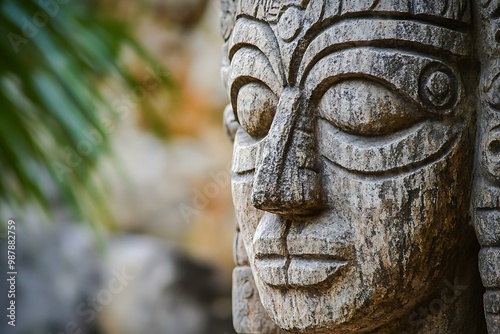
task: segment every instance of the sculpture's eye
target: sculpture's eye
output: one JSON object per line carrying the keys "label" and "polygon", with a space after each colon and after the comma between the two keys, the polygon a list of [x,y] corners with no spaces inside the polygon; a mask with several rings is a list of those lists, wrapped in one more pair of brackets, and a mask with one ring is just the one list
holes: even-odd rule
{"label": "sculpture's eye", "polygon": [[254,82],[247,84],[240,88],[237,99],[237,114],[239,122],[243,129],[251,136],[257,138],[261,138],[267,135],[273,121],[276,111],[276,107],[278,103],[278,98],[268,87],[261,83]]}
{"label": "sculpture's eye", "polygon": [[391,92],[386,87],[372,81],[356,79],[345,81],[336,84],[326,91],[319,103],[318,110],[320,117],[324,118],[340,129],[348,133],[365,136],[374,136],[387,135],[406,128],[414,124],[423,117],[414,104],[404,100],[399,94]]}

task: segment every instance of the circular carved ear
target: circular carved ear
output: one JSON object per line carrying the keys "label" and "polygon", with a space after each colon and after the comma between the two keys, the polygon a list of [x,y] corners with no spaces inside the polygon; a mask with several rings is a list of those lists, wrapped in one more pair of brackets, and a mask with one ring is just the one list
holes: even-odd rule
{"label": "circular carved ear", "polygon": [[496,127],[489,132],[485,138],[482,144],[481,162],[483,169],[487,174],[487,178],[492,182],[499,184],[500,182],[500,128]]}
{"label": "circular carved ear", "polygon": [[228,104],[225,109],[223,115],[223,122],[226,132],[226,133],[232,142],[234,142],[235,136],[237,131],[240,126],[238,122],[236,121],[234,113],[231,104]]}
{"label": "circular carved ear", "polygon": [[448,113],[452,107],[456,104],[458,95],[458,87],[457,78],[450,69],[438,65],[440,64],[433,64],[423,71],[420,79],[419,88],[419,93],[421,98],[425,105],[433,109],[437,113]]}

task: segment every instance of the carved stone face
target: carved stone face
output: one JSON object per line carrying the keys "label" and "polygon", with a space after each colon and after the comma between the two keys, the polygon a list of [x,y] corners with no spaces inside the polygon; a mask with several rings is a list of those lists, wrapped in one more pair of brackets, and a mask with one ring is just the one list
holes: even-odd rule
{"label": "carved stone face", "polygon": [[469,222],[470,188],[472,169],[472,119],[474,114],[468,86],[470,65],[466,65],[470,41],[467,33],[469,9],[466,1],[370,1],[290,1],[244,1],[238,5],[234,27],[227,42],[228,66],[224,72],[235,116],[240,125],[234,142],[233,193],[239,227],[264,307],[279,326],[288,330],[332,331],[370,331],[404,315],[433,291],[444,275],[448,262],[456,254],[462,234]]}

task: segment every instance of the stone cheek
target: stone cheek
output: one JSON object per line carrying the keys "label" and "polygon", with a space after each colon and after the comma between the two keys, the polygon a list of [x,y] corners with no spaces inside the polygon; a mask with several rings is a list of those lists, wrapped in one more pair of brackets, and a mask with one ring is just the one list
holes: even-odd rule
{"label": "stone cheek", "polygon": [[[478,310],[481,306],[479,276],[471,251],[477,241],[469,229],[474,146],[475,90],[471,26],[471,2],[466,0],[430,1],[260,0],[230,2],[224,0],[226,11],[234,14],[233,19],[223,17],[225,45],[223,76],[231,102],[225,112],[226,127],[234,141],[233,171],[233,192],[237,223],[233,296],[234,324],[238,333],[281,333],[285,330],[300,333],[427,333],[434,328],[440,333],[484,333],[484,319]],[[498,219],[497,208],[500,204],[496,186],[500,177],[500,138],[494,127],[483,134],[496,116],[479,118],[481,140],[475,202],[478,214],[475,219],[479,240],[486,246],[496,247],[500,238],[492,222]],[[484,300],[492,334],[498,314],[498,254],[494,248],[480,252],[481,273],[486,286],[491,288]],[[442,302],[440,284],[456,279],[469,282],[466,292]],[[491,92],[497,79],[493,77],[483,93],[482,109],[495,107],[497,95]],[[417,322],[412,315],[417,310],[439,304],[441,309]],[[479,7],[486,12],[497,1],[492,0]],[[480,201],[498,206],[479,206]],[[488,187],[486,194],[477,187]],[[494,63],[485,56],[481,61]]]}

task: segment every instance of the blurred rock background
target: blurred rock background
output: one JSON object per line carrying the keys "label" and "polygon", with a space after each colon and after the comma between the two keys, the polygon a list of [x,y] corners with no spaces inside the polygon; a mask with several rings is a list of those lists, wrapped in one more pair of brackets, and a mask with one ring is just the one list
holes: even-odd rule
{"label": "blurred rock background", "polygon": [[[0,323],[0,333],[178,334],[219,334],[234,333],[231,324],[231,298],[232,243],[234,224],[229,181],[231,146],[222,127],[222,112],[228,100],[219,75],[222,42],[219,31],[218,0],[92,0],[97,4],[127,24],[138,39],[166,70],[175,86],[171,91],[153,84],[157,68],[151,68],[125,52],[123,56],[133,75],[145,84],[139,90],[124,88],[110,79],[102,83],[102,90],[115,108],[121,108],[121,117],[110,126],[112,156],[99,164],[97,173],[105,175],[108,186],[107,202],[117,225],[111,231],[102,229],[94,222],[74,223],[56,194],[51,196],[55,222],[51,224],[41,223],[36,213],[27,210],[25,215],[15,217],[22,228],[18,233],[18,327],[12,328]],[[5,302],[7,285],[2,279],[0,301]],[[0,269],[6,273],[6,260],[2,258]],[[1,252],[7,254],[3,242]],[[144,117],[149,111],[154,117]]]}
{"label": "blurred rock background", "polygon": [[[232,257],[233,216],[229,180],[229,171],[232,147],[222,127],[222,111],[228,102],[226,93],[220,78],[220,69],[222,41],[219,30],[219,1],[189,0],[147,0],[141,3],[123,0],[102,0],[109,9],[133,22],[137,37],[149,51],[161,61],[176,85],[173,92],[167,93],[161,89],[148,91],[148,100],[154,107],[167,132],[167,141],[155,137],[153,127],[159,127],[158,123],[148,124],[137,110],[131,109],[129,116],[123,118],[113,135],[113,148],[118,160],[122,165],[124,174],[129,176],[128,182],[124,182],[120,175],[110,180],[112,184],[112,208],[122,230],[159,237],[173,242],[184,251],[195,257],[212,263],[228,273],[233,266]],[[130,64],[138,78],[148,78],[154,70],[146,68],[132,59]],[[117,95],[110,94],[111,101],[119,101],[124,92]],[[213,192],[211,186],[214,182],[219,186]]]}

